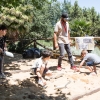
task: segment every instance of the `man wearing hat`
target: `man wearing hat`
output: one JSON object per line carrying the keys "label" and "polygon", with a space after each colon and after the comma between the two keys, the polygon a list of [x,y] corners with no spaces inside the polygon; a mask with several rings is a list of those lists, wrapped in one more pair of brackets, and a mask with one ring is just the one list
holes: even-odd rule
{"label": "man wearing hat", "polygon": [[64,52],[66,49],[66,51],[68,55],[68,57],[70,64],[71,68],[70,66],[71,69],[76,71],[77,69],[75,65],[74,67],[74,64],[71,51],[70,46],[70,30],[68,20],[68,14],[67,13],[63,13],[61,16],[61,18],[56,24],[54,30],[54,47],[57,48],[59,47],[60,55],[58,59],[58,63],[57,70],[61,70],[62,69],[61,65],[62,61],[62,59],[64,56]]}

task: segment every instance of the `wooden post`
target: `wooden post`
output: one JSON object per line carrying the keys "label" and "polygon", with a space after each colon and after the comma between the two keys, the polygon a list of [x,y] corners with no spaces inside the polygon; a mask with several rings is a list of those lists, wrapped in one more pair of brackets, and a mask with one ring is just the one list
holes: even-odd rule
{"label": "wooden post", "polygon": [[53,50],[56,50],[54,42],[54,38],[52,39],[53,43]]}
{"label": "wooden post", "polygon": [[37,48],[36,40],[34,40],[34,48]]}

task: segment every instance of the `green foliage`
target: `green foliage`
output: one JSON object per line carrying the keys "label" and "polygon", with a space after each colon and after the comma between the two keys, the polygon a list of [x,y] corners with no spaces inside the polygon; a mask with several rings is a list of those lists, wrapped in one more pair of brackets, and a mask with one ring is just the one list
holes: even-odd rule
{"label": "green foliage", "polygon": [[[48,41],[42,40],[38,40],[37,42],[43,45],[48,48],[52,48],[53,46],[53,41],[49,40]],[[41,48],[39,45],[38,48]]]}
{"label": "green foliage", "polygon": [[[19,52],[21,50],[27,48],[24,46],[28,44],[23,44],[23,40],[25,39],[29,39],[31,38],[28,43],[31,43],[32,39],[40,37],[48,37],[52,35],[50,34],[54,31],[53,30],[52,26],[49,20],[49,17],[51,16],[47,16],[47,13],[50,11],[46,11],[45,7],[43,8],[45,9],[41,10],[38,9],[42,8],[43,3],[45,5],[44,1],[45,2],[49,2],[45,0],[42,0],[41,2],[38,0],[33,0],[35,1],[29,0],[23,0],[11,2],[10,1],[10,0],[9,1],[7,4],[5,0],[5,6],[1,6],[0,11],[1,11],[0,16],[0,24],[5,23],[8,27],[8,35],[7,33],[8,39],[14,40],[13,41],[13,45],[11,44],[9,45],[13,46],[10,48],[12,49],[16,48],[14,49]],[[15,41],[17,40],[21,41],[20,46],[19,43],[14,42]],[[0,1],[0,3],[1,5],[3,1]],[[50,5],[49,3],[47,6],[47,9],[49,4]],[[43,14],[44,11],[44,16]]]}
{"label": "green foliage", "polygon": [[95,7],[90,8],[86,9],[88,8],[83,8],[83,9],[79,7],[78,2],[79,1],[75,1],[74,6],[71,5],[71,2],[69,2],[65,0],[64,1],[63,6],[63,10],[66,11],[69,15],[70,20],[69,23],[70,21],[71,36],[86,36],[84,35],[93,36],[100,36],[100,30],[99,32],[100,28],[100,24],[99,26],[100,20],[100,14],[97,14],[97,13],[94,8]]}
{"label": "green foliage", "polygon": [[43,37],[47,38],[52,37],[55,23],[57,22],[58,18],[60,18],[60,14],[57,12],[61,12],[60,9],[60,4],[59,3],[49,4],[45,3],[42,8],[41,10],[35,9],[34,10],[34,15],[33,24],[31,32],[31,36],[35,38],[43,38]]}
{"label": "green foliage", "polygon": [[33,9],[32,5],[29,4],[24,6],[24,9],[23,6],[24,5],[20,4],[21,5],[15,8],[15,7],[10,8],[6,7],[1,7],[0,22],[0,24],[4,23],[5,24],[8,26],[8,35],[10,38],[14,38],[15,36],[15,39],[17,35],[18,36],[17,39],[20,38],[22,38],[24,33],[24,36],[26,32],[27,34],[31,28],[33,14],[31,13]]}
{"label": "green foliage", "polygon": [[44,3],[44,2],[48,2],[48,3],[52,1],[56,1],[54,0],[49,0],[51,1],[45,0],[41,0],[41,3],[40,0],[0,0],[0,5],[6,7],[13,7],[11,6],[16,7],[20,6],[21,3],[23,6],[28,4],[32,4],[35,8],[40,9],[41,9]]}
{"label": "green foliage", "polygon": [[[31,31],[31,36],[35,38],[40,38],[47,37],[51,37],[52,31],[53,33],[52,24],[50,22],[49,17],[51,17],[47,14],[50,13],[44,10],[45,9],[39,10],[36,9],[34,12],[34,17]],[[44,15],[43,16],[43,14],[44,14]]]}
{"label": "green foliage", "polygon": [[74,19],[73,22],[72,20],[70,24],[72,29],[71,32],[73,33],[70,35],[78,37],[89,35],[91,36],[91,30],[90,32],[91,28],[91,23],[86,21],[85,19]]}
{"label": "green foliage", "polygon": [[[10,48],[8,49],[12,49],[18,52],[21,51],[30,46],[30,42],[31,44],[33,41],[33,39],[42,38],[46,38],[51,37],[53,36],[54,26],[56,23],[60,18],[62,12],[67,12],[69,15],[70,20],[69,20],[71,32],[71,36],[83,36],[87,35],[92,36],[100,36],[100,14],[97,14],[97,13],[93,7],[91,8],[83,8],[83,9],[78,5],[78,1],[75,1],[74,5],[71,5],[71,2],[67,1],[69,0],[64,0],[64,2],[62,3],[57,2],[57,0],[0,0],[0,24],[3,23],[5,23],[8,27],[8,35],[7,33],[8,39],[9,39],[13,41]],[[24,42],[25,39],[29,39],[29,41],[28,42]],[[20,42],[16,42],[17,39]],[[49,45],[49,42],[48,43]]]}
{"label": "green foliage", "polygon": [[93,51],[91,52],[94,53],[100,56],[100,48],[99,47],[95,47]]}
{"label": "green foliage", "polygon": [[82,9],[79,7],[78,2],[79,1],[75,1],[74,6],[72,6],[71,17],[74,18],[81,18],[82,16]]}

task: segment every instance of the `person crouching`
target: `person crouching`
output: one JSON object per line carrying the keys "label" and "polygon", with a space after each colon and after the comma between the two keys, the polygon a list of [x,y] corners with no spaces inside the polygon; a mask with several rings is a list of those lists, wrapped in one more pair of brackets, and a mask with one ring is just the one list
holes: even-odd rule
{"label": "person crouching", "polygon": [[33,65],[32,68],[33,72],[38,76],[38,84],[42,86],[45,86],[46,84],[46,80],[42,77],[46,75],[51,76],[52,74],[50,70],[49,71],[49,67],[47,67],[48,61],[50,58],[52,54],[51,51],[47,50],[43,50],[40,58],[36,59],[36,60]]}

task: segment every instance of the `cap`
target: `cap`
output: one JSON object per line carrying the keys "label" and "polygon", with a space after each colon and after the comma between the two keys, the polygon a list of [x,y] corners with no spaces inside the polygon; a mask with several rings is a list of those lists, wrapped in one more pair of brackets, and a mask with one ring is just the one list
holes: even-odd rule
{"label": "cap", "polygon": [[68,14],[66,13],[64,13],[60,16],[63,18],[68,18]]}

